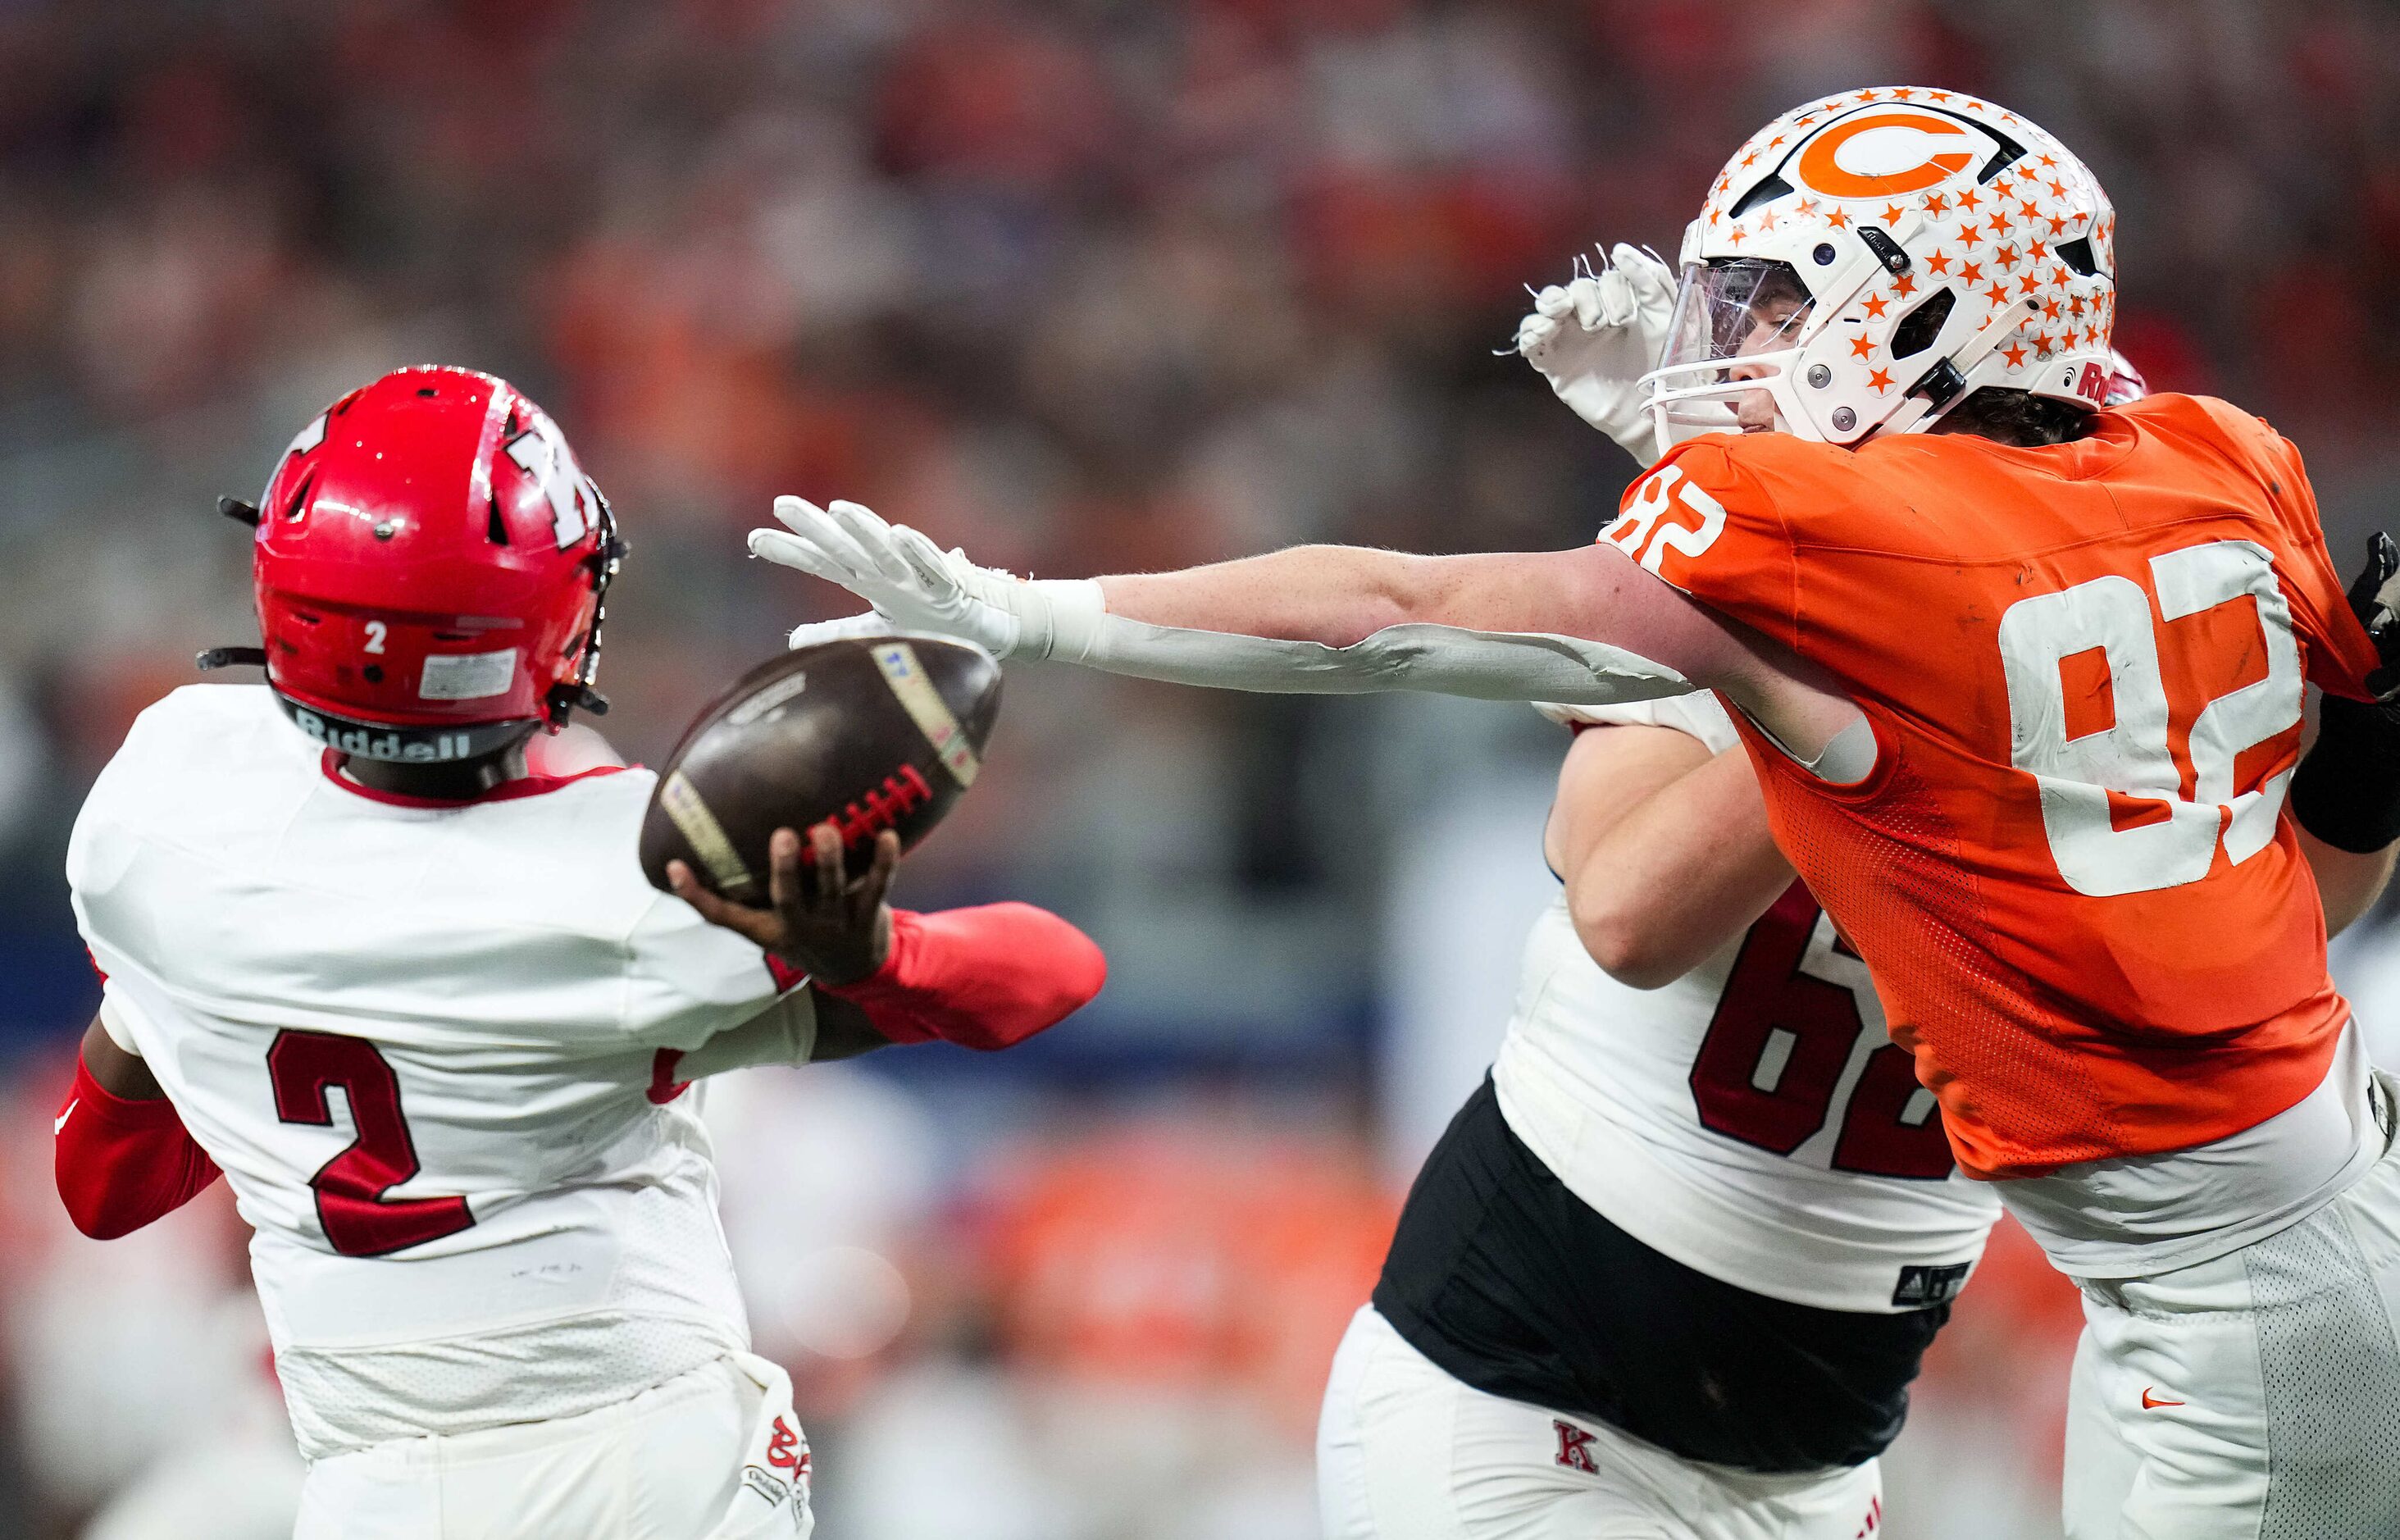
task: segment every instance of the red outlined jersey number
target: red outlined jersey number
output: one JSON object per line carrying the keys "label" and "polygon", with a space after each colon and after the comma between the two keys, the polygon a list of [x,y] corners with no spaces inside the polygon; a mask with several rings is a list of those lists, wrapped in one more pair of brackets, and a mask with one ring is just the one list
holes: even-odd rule
{"label": "red outlined jersey number", "polygon": [[[1877,1043],[1853,1078],[1848,1074],[1865,1025],[1856,990],[1866,987],[1863,964],[1842,944],[1804,886],[1795,883],[1748,933],[1694,1064],[1690,1083],[1699,1121],[1720,1135],[1789,1157],[1839,1118],[1829,1163],[1834,1169],[1889,1178],[1937,1179],[1950,1176],[1954,1162],[1938,1111],[1916,1080],[1909,1053],[1889,1042]],[[1831,977],[1835,958],[1850,978]]]}
{"label": "red outlined jersey number", "polygon": [[355,1139],[317,1171],[309,1182],[323,1232],[336,1253],[354,1257],[381,1256],[468,1229],[475,1222],[464,1196],[391,1199],[389,1191],[418,1175],[420,1165],[402,1107],[398,1078],[375,1044],[364,1039],[328,1032],[286,1029],[278,1033],[266,1055],[278,1116],[282,1123],[332,1127],[334,1123],[330,1091],[343,1091]]}

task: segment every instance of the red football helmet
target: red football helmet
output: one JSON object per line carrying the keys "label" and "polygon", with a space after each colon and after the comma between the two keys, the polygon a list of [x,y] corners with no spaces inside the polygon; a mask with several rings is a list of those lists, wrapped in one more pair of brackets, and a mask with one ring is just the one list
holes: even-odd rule
{"label": "red football helmet", "polygon": [[200,664],[263,661],[277,699],[304,732],[348,755],[413,763],[452,762],[490,753],[539,728],[560,728],[575,706],[603,713],[607,704],[591,688],[598,656],[604,596],[624,553],[609,508],[548,416],[507,382],[460,368],[423,367],[396,371],[342,398],[302,430],[281,457],[257,509],[228,500],[225,511],[254,525],[254,595],[265,647],[203,653]]}

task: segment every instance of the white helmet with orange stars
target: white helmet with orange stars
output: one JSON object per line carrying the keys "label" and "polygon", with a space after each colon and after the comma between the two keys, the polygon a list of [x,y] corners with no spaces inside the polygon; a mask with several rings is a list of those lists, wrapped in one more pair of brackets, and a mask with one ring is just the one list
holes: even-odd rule
{"label": "white helmet with orange stars", "polygon": [[1661,449],[1705,431],[1777,429],[1848,446],[1875,434],[1925,430],[1975,390],[1996,387],[2100,408],[2112,375],[2110,333],[2115,301],[2114,211],[2091,170],[2047,132],[2013,113],[1960,92],[1897,87],[1860,90],[1798,107],[1766,126],[1729,161],[1683,242],[1681,289],[1662,360],[1643,381]]}

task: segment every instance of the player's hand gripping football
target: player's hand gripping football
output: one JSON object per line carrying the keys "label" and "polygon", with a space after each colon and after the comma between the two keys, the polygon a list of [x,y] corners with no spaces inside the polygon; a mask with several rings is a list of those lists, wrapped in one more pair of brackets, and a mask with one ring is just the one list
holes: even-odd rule
{"label": "player's hand gripping football", "polygon": [[2348,592],[2351,606],[2378,649],[2380,665],[2368,675],[2366,682],[2380,701],[2389,703],[2400,697],[2400,550],[2390,535],[2379,531],[2370,537],[2366,566]]}
{"label": "player's hand gripping football", "polygon": [[1676,278],[1665,263],[1646,252],[1619,242],[1596,266],[1578,258],[1576,274],[1567,285],[1545,287],[1534,295],[1534,308],[1519,324],[1515,348],[1548,379],[1556,394],[1585,421],[1609,435],[1646,468],[1659,457],[1657,442],[1637,382],[1657,365],[1664,348],[1676,298]]}
{"label": "player's hand gripping football", "polygon": [[1026,637],[1024,592],[1031,586],[1006,574],[976,566],[957,551],[945,554],[929,538],[906,525],[892,525],[860,504],[839,499],[824,508],[789,495],[776,498],[773,511],[786,528],[752,530],[747,542],[753,555],[837,582],[866,601],[895,628],[957,637],[975,643],[1002,660],[1018,652]]}
{"label": "player's hand gripping football", "polygon": [[830,825],[821,825],[808,831],[807,852],[814,866],[814,881],[803,879],[803,838],[792,829],[778,829],[770,840],[770,907],[758,908],[730,902],[702,887],[688,865],[678,859],[668,863],[667,875],[675,893],[710,922],[736,932],[790,965],[830,986],[851,985],[876,974],[892,953],[893,918],[886,897],[899,857],[899,837],[888,829],[878,835],[869,869],[854,880],[846,878],[842,838]]}

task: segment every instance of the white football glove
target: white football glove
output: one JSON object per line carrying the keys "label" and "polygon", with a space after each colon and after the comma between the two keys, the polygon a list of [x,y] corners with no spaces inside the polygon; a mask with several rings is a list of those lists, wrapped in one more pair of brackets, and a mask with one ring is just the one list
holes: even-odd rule
{"label": "white football glove", "polygon": [[1586,261],[1578,261],[1578,275],[1564,286],[1548,286],[1536,293],[1534,310],[1519,323],[1516,349],[1547,378],[1556,394],[1585,421],[1609,435],[1646,469],[1659,457],[1657,436],[1638,388],[1640,377],[1657,366],[1665,348],[1678,287],[1673,270],[1651,253],[1620,242],[1605,254],[1596,270]]}
{"label": "white football glove", "polygon": [[820,644],[848,640],[874,640],[895,634],[900,629],[880,612],[871,609],[855,615],[800,624],[790,632],[786,640],[787,650],[797,650]]}
{"label": "white football glove", "polygon": [[[752,530],[747,542],[753,555],[831,580],[868,602],[888,628],[932,633],[975,642],[997,658],[1050,656],[1055,608],[1068,602],[1097,611],[1102,606],[1096,583],[1032,582],[975,565],[957,550],[945,553],[927,537],[908,526],[890,525],[861,504],[839,499],[824,509],[797,497],[778,497],[773,511],[786,528]],[[817,623],[847,636],[874,634],[867,616]],[[793,634],[791,646],[833,638],[836,633],[804,626]]]}

